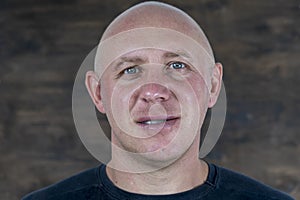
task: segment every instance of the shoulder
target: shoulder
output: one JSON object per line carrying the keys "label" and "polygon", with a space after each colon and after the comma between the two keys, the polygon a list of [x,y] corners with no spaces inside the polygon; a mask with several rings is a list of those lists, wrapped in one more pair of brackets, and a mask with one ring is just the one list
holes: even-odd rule
{"label": "shoulder", "polygon": [[272,200],[294,200],[290,196],[280,191],[251,178],[240,173],[235,172],[225,168],[216,166],[217,170],[217,179],[216,189],[227,194],[232,196],[231,199],[235,199],[236,196],[243,197],[243,199],[249,199]]}
{"label": "shoulder", "polygon": [[99,184],[99,180],[98,175],[99,167],[94,167],[96,168],[89,169],[81,172],[70,177],[59,182],[31,193],[22,198],[22,200],[46,200],[63,199],[67,198],[74,195],[74,199],[80,199],[80,194],[85,194],[85,195],[89,193],[93,194],[98,190]]}

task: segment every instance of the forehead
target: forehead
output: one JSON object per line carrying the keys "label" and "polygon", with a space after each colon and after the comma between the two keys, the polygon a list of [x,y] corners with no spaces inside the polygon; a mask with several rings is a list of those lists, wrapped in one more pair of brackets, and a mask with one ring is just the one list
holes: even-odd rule
{"label": "forehead", "polygon": [[187,52],[183,50],[175,50],[173,51],[154,48],[147,48],[143,49],[135,50],[127,53],[115,59],[117,60],[127,62],[135,62],[147,60],[151,57],[159,57],[164,59],[180,57],[188,59],[192,59],[192,56]]}

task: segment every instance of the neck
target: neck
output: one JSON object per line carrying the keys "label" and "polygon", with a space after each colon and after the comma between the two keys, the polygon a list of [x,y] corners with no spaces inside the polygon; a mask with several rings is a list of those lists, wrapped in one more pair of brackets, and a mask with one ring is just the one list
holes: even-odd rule
{"label": "neck", "polygon": [[208,173],[208,168],[207,164],[203,161],[198,159],[198,153],[194,153],[196,149],[198,152],[197,146],[192,147],[179,159],[170,165],[161,169],[152,172],[140,173],[132,173],[116,170],[107,166],[107,172],[108,176],[115,185],[120,188],[127,191],[135,193],[146,194],[172,194],[181,192],[189,190],[204,183],[207,177]]}

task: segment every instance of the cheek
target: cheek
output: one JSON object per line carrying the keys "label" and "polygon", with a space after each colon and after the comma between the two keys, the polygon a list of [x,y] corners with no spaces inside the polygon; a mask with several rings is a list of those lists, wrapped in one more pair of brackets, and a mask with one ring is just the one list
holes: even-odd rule
{"label": "cheek", "polygon": [[112,84],[108,81],[105,80],[101,81],[101,92],[100,90],[101,98],[102,102],[104,107],[106,111],[106,112],[110,110],[109,108],[111,105],[111,101],[110,101],[111,99],[113,88]]}
{"label": "cheek", "polygon": [[105,91],[105,105],[107,113],[110,115],[111,119],[118,120],[130,119],[129,110],[129,102],[132,91],[132,89],[124,84],[112,82],[111,83],[105,82],[108,83],[107,88]]}
{"label": "cheek", "polygon": [[123,93],[122,94],[123,90],[119,88],[112,84],[106,84],[106,88],[104,89],[102,94],[104,107],[105,107],[106,111],[108,111],[108,112],[112,110],[112,106],[113,106],[118,109],[120,109],[122,104],[126,101],[124,94]]}
{"label": "cheek", "polygon": [[194,75],[188,78],[187,79],[192,88],[195,93],[195,95],[197,98],[200,104],[205,108],[208,106],[209,98],[209,89],[205,81],[202,77],[203,76],[198,75]]}

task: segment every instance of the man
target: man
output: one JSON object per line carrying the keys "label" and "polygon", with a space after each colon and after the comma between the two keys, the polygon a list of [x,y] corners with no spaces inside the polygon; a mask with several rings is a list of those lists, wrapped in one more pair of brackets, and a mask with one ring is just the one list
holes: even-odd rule
{"label": "man", "polygon": [[106,114],[111,126],[112,158],[108,164],[86,171],[46,188],[28,195],[23,200],[38,199],[106,199],[196,199],[210,200],[221,199],[274,199],[293,199],[285,194],[247,177],[223,168],[205,162],[198,159],[201,129],[208,108],[213,107],[217,100],[220,91],[222,80],[222,64],[215,63],[212,50],[208,41],[198,24],[184,12],[167,4],[155,2],[145,2],[137,5],[124,12],[113,21],[104,32],[97,50],[95,61],[95,72],[89,71],[86,75],[86,85],[90,95],[97,109],[101,112]]}

